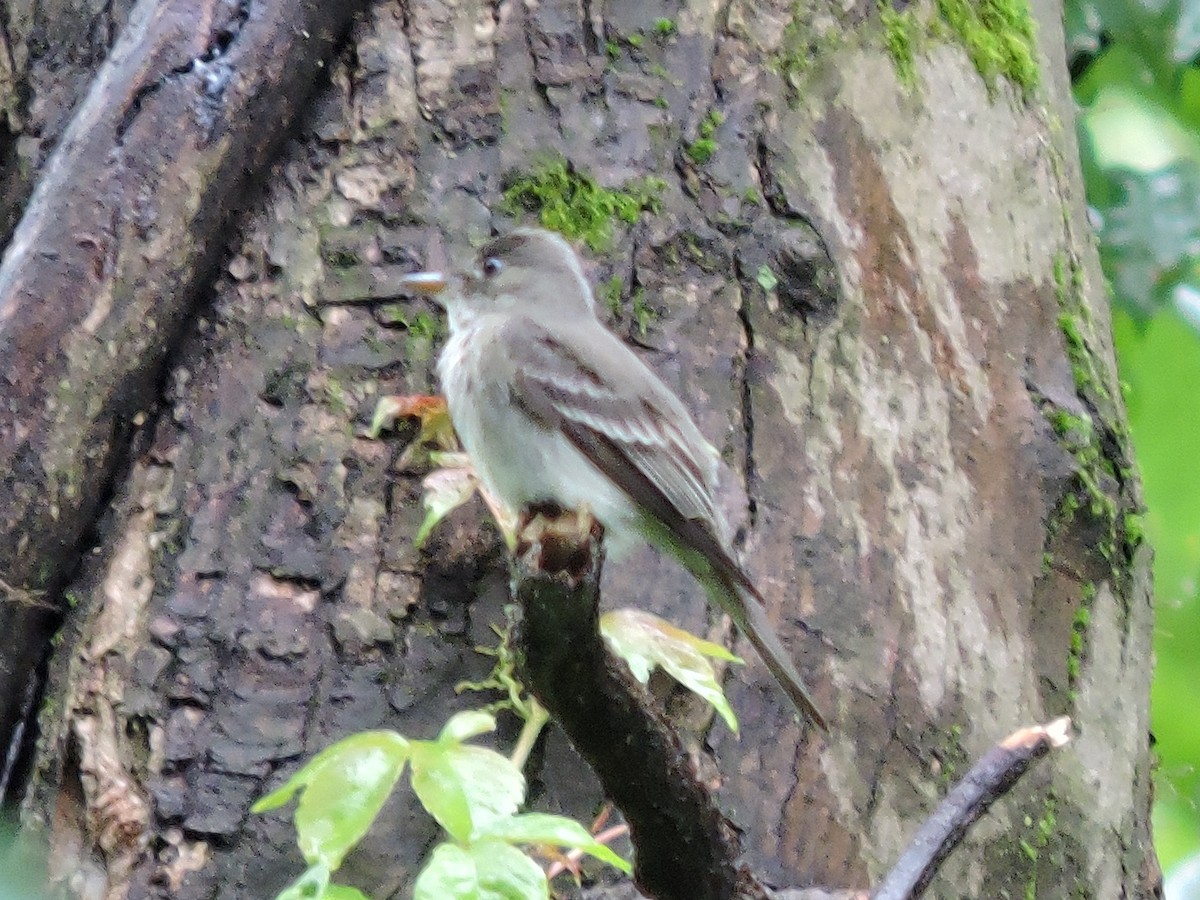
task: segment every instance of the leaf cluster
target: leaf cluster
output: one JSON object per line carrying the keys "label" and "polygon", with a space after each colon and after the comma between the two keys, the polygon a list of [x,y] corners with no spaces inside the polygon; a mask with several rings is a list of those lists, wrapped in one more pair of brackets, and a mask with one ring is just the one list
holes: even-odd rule
{"label": "leaf cluster", "polygon": [[368,900],[359,889],[332,883],[330,879],[353,847],[364,837],[407,767],[416,798],[445,831],[448,838],[435,847],[415,883],[414,900],[453,900],[457,898],[547,898],[549,893],[545,872],[520,848],[527,845],[576,848],[628,873],[631,866],[587,832],[579,823],[561,816],[518,812],[527,790],[523,775],[505,756],[487,748],[470,745],[465,741],[496,729],[495,719],[487,713],[468,711],[453,715],[434,741],[411,740],[389,730],[357,733],[323,750],[279,788],[254,804],[256,814],[279,808],[300,795],[294,818],[299,848],[309,867],[276,900]]}

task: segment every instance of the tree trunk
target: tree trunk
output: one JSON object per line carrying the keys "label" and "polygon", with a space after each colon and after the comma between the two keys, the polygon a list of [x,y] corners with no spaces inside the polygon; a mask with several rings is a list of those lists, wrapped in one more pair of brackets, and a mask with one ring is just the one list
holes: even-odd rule
{"label": "tree trunk", "polygon": [[[388,313],[352,301],[391,298],[397,273],[466,256],[475,242],[519,217],[522,198],[602,184],[654,208],[585,233],[593,278],[611,304],[611,318],[687,401],[729,465],[728,504],[744,533],[744,557],[831,725],[827,736],[803,729],[753,653],[727,680],[741,735],[701,718],[694,751],[709,757],[753,868],[773,883],[862,889],[876,883],[957,772],[1015,727],[1069,713],[1076,737],[975,828],[934,884],[937,896],[1154,897],[1159,877],[1149,838],[1150,578],[1099,269],[1083,205],[1058,4],[1037,0],[1037,86],[1021,60],[1021,22],[996,26],[1011,57],[997,73],[954,2],[906,10],[734,0],[718,3],[413,0],[372,5],[250,212],[214,283],[189,266],[181,288],[212,296],[175,347],[154,415],[132,426],[130,462],[72,582],[60,595],[70,611],[52,658],[25,818],[49,828],[54,876],[85,897],[270,897],[302,867],[287,814],[250,815],[249,805],[327,743],[373,726],[431,738],[451,711],[491,700],[453,688],[492,667],[481,654],[509,596],[506,555],[478,502],[457,511],[417,550],[421,477],[399,464],[412,428],[375,440],[362,435],[380,396],[431,391],[436,338],[419,303]],[[337,876],[380,898],[404,893],[437,831],[403,790]],[[607,569],[606,604],[646,606],[697,632],[711,617],[693,582],[648,552]],[[562,737],[551,731],[529,774],[534,805],[588,818],[600,797]],[[32,539],[40,554],[75,545],[43,521]],[[23,556],[13,591],[38,589],[36,558]],[[25,217],[54,216],[35,193]],[[558,224],[588,228],[578,208]]]}

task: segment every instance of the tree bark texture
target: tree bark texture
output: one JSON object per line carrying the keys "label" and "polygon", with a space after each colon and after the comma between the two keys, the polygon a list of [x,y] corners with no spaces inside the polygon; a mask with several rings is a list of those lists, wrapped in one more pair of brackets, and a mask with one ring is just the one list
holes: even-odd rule
{"label": "tree bark texture", "polygon": [[[115,408],[104,390],[93,401],[121,422],[104,440],[125,441],[123,417],[156,399],[162,412],[135,427],[134,454],[68,594],[73,607],[53,661],[26,817],[49,825],[57,872],[89,897],[270,897],[301,868],[287,815],[250,816],[249,805],[332,739],[373,726],[429,738],[451,710],[483,702],[453,687],[491,668],[473,647],[491,642],[509,592],[503,548],[478,503],[455,512],[419,551],[420,477],[397,466],[412,429],[375,441],[361,435],[379,396],[430,391],[435,343],[413,303],[391,318],[352,301],[393,297],[398,272],[463,257],[493,229],[510,227],[500,197],[551,151],[612,189],[649,175],[665,180],[660,207],[589,256],[595,281],[623,286],[611,316],[687,401],[730,465],[728,505],[744,533],[744,557],[829,720],[828,736],[805,731],[754,656],[728,678],[741,735],[699,717],[693,750],[715,776],[753,868],[774,883],[864,889],[885,872],[953,776],[1016,727],[1069,713],[1077,736],[981,821],[933,885],[936,896],[1153,897],[1158,874],[1149,840],[1148,692],[1151,666],[1149,556],[1132,524],[1141,499],[1128,454],[1099,269],[1083,207],[1058,4],[1035,2],[1042,84],[1027,98],[1003,80],[988,86],[953,37],[930,37],[919,51],[912,85],[896,74],[875,5],[759,2],[409,0],[373,3],[236,238],[203,314],[192,319],[154,398]],[[403,791],[338,875],[383,898],[404,891],[437,833]],[[607,567],[607,604],[647,606],[693,631],[718,630],[694,583],[649,552]],[[589,817],[599,797],[571,750],[551,732],[530,774],[534,806]],[[86,286],[103,254],[89,245],[61,265]],[[199,247],[176,270],[181,292],[202,285]],[[146,283],[132,280],[119,298],[144,313]],[[29,539],[75,546],[48,520]],[[38,189],[26,215],[62,218]],[[56,307],[60,331],[83,334],[81,317]],[[134,331],[117,355],[128,362],[143,353]],[[214,215],[196,189],[192,217]]]}
{"label": "tree bark texture", "polygon": [[[323,4],[296,2],[246,6],[217,0],[190,2],[139,4],[39,175],[36,191],[8,244],[0,272],[0,366],[5,374],[0,440],[0,467],[9,475],[0,485],[0,568],[9,602],[0,607],[0,733],[10,734],[28,695],[29,673],[41,655],[46,623],[44,596],[57,593],[77,562],[82,537],[94,523],[116,467],[126,458],[131,429],[153,404],[164,361],[187,317],[200,280],[222,248],[221,229],[251,173],[268,162],[288,119],[294,116],[353,7],[327,13]],[[258,120],[269,115],[278,126],[264,129]]]}

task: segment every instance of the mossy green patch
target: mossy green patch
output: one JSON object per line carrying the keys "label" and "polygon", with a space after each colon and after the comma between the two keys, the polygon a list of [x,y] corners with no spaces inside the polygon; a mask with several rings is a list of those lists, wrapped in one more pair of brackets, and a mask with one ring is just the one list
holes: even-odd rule
{"label": "mossy green patch", "polygon": [[322,399],[327,406],[341,417],[349,415],[351,408],[351,400],[348,390],[339,379],[331,376],[322,384]]}
{"label": "mossy green patch", "polygon": [[911,87],[915,82],[915,59],[926,39],[930,38],[957,43],[965,49],[975,68],[991,89],[999,78],[1007,78],[1027,96],[1039,84],[1040,74],[1036,53],[1036,26],[1027,0],[936,0],[936,15],[931,15],[925,7],[915,3],[898,9],[892,0],[879,0],[880,21],[883,27],[883,43],[895,66],[900,82]]}
{"label": "mossy green patch", "polygon": [[[1132,513],[1122,514],[1118,499],[1123,477],[1105,451],[1101,438],[1090,414],[1078,414],[1044,405],[1043,412],[1060,444],[1074,458],[1075,470],[1068,489],[1061,498],[1047,525],[1047,547],[1054,544],[1058,535],[1083,515],[1087,521],[1086,530],[1088,545],[1094,547],[1106,564],[1114,589],[1120,591],[1127,580],[1126,569],[1133,549],[1141,539],[1137,526],[1138,516]],[[1097,592],[1097,585],[1090,581],[1083,584],[1079,606],[1073,618],[1066,662],[1068,689],[1072,700],[1082,669],[1093,602]],[[1049,574],[1053,565],[1053,554],[1048,550],[1043,553],[1042,574]]]}
{"label": "mossy green patch", "polygon": [[759,267],[755,278],[764,291],[769,293],[775,290],[779,283],[778,278],[768,265],[764,264]]}
{"label": "mossy green patch", "polygon": [[674,20],[667,18],[660,18],[655,21],[653,28],[655,35],[661,38],[668,38],[677,33],[678,28]]}
{"label": "mossy green patch", "polygon": [[394,303],[378,307],[376,314],[381,323],[388,326],[399,326],[406,330],[410,338],[439,341],[445,337],[444,318],[424,310],[414,311],[409,303]]}
{"label": "mossy green patch", "polygon": [[1040,82],[1040,71],[1036,56],[1036,26],[1027,0],[937,0],[937,8],[941,20],[967,52],[977,70],[988,84],[992,85],[997,77],[1005,77],[1028,95]]}
{"label": "mossy green patch", "polygon": [[[1129,549],[1131,536],[1125,526],[1128,517],[1120,511],[1113,493],[1134,476],[1123,464],[1119,467],[1105,450],[1101,435],[1091,415],[1047,406],[1044,412],[1060,442],[1076,461],[1075,489],[1064,498],[1051,525],[1052,531],[1062,524],[1070,522],[1078,510],[1085,508],[1105,529],[1098,548],[1112,568],[1114,577],[1118,574],[1118,548]],[[1059,309],[1058,323],[1070,365],[1076,392],[1090,408],[1098,410],[1111,407],[1111,397],[1102,363],[1089,343],[1095,327],[1083,295],[1082,269],[1060,253],[1054,261],[1053,272],[1056,298]],[[1118,423],[1112,426],[1111,436],[1120,446],[1118,453],[1123,454],[1128,441],[1124,427]]]}
{"label": "mossy green patch", "polygon": [[950,791],[963,769],[969,767],[970,757],[963,743],[963,727],[955,723],[944,733],[938,745],[932,751],[937,761],[936,779],[939,792],[943,796]]}
{"label": "mossy green patch", "polygon": [[[1069,410],[1042,398],[1041,409],[1060,446],[1074,459],[1074,474],[1047,525],[1047,548],[1055,545],[1057,535],[1082,515],[1087,523],[1078,534],[1087,553],[1098,553],[1107,567],[1106,577],[1119,596],[1126,597],[1129,583],[1129,565],[1144,536],[1140,514],[1133,507],[1137,497],[1132,492],[1136,477],[1130,458],[1129,438],[1118,403],[1113,398],[1116,386],[1102,356],[1095,349],[1098,331],[1085,298],[1081,267],[1065,254],[1059,254],[1053,265],[1054,290],[1059,312],[1057,320],[1080,404]],[[1090,579],[1083,584],[1081,598],[1072,623],[1066,662],[1069,692],[1073,701],[1086,653],[1088,629],[1098,585]],[[1105,571],[1088,564],[1087,577],[1093,578]],[[1048,550],[1044,556],[1044,571],[1049,571],[1052,559]]]}
{"label": "mossy green patch", "polygon": [[360,264],[360,260],[356,253],[352,250],[347,248],[326,248],[323,253],[323,258],[326,264],[333,268],[350,268]]}
{"label": "mossy green patch", "polygon": [[710,138],[700,138],[685,147],[685,153],[692,161],[698,165],[702,165],[706,164],[715,152],[717,148],[716,143]]}
{"label": "mossy green patch", "polygon": [[909,86],[915,84],[915,70],[914,65],[915,49],[919,36],[919,25],[915,9],[911,7],[901,11],[896,10],[888,0],[882,0],[880,5],[881,19],[884,29],[884,44],[893,61],[899,78],[902,83]]}
{"label": "mossy green patch", "polygon": [[614,276],[599,286],[598,292],[605,307],[614,317],[620,315],[624,287],[622,278],[618,275]]}
{"label": "mossy green patch", "polygon": [[1116,563],[1119,535],[1119,520],[1117,503],[1109,493],[1119,482],[1113,465],[1103,452],[1099,436],[1090,415],[1073,413],[1054,408],[1047,416],[1061,445],[1070,453],[1076,462],[1075,487],[1061,501],[1052,526],[1067,524],[1074,520],[1076,513],[1083,509],[1105,529],[1098,546],[1103,557],[1111,563]]}
{"label": "mossy green patch", "polygon": [[1095,356],[1088,344],[1088,334],[1094,327],[1090,311],[1082,299],[1083,288],[1081,267],[1070,264],[1063,253],[1055,257],[1053,268],[1056,298],[1060,311],[1058,323],[1063,336],[1071,366],[1076,389],[1081,395],[1094,394],[1101,399],[1108,400],[1110,395]]}
{"label": "mossy green patch", "polygon": [[1091,615],[1092,605],[1097,594],[1097,587],[1092,581],[1083,585],[1081,604],[1073,617],[1071,639],[1067,662],[1068,681],[1072,691],[1080,676],[1085,650],[1087,633]]}
{"label": "mossy green patch", "polygon": [[[660,317],[661,313],[649,304],[645,290],[639,287],[631,294],[628,319],[631,319],[641,337],[645,337],[650,326]],[[609,312],[615,319],[623,321],[627,319],[624,301],[624,284],[620,275],[615,275],[607,281],[600,284],[597,292],[601,301]]]}
{"label": "mossy green patch", "polygon": [[420,311],[406,321],[406,327],[410,334],[415,337],[433,340],[441,336],[442,329],[441,324],[441,318],[425,311]]}
{"label": "mossy green patch", "polygon": [[697,127],[697,140],[685,146],[685,153],[696,165],[705,165],[717,150],[717,144],[714,137],[717,128],[724,123],[724,115],[717,110],[711,108]]}
{"label": "mossy green patch", "polygon": [[536,213],[542,226],[571,238],[582,239],[592,251],[602,251],[610,245],[615,222],[635,223],[643,212],[658,213],[665,182],[656,178],[639,179],[615,190],[601,186],[588,174],[577,170],[561,158],[538,165],[532,172],[512,180],[503,194],[501,209],[514,216],[524,211]]}
{"label": "mossy green patch", "polygon": [[1144,542],[1146,536],[1144,515],[1140,512],[1128,511],[1124,515],[1125,535],[1127,545],[1130,549],[1134,549]]}
{"label": "mossy green patch", "polygon": [[1030,871],[1025,884],[1025,900],[1036,900],[1038,892],[1038,865],[1045,853],[1057,831],[1056,796],[1050,792],[1044,801],[1041,815],[1036,821],[1030,816],[1025,817],[1024,822],[1026,833],[1019,841],[1020,849],[1030,864]]}
{"label": "mossy green patch", "polygon": [[632,307],[633,319],[637,327],[640,336],[645,337],[651,324],[659,318],[660,314],[657,310],[650,306],[646,297],[646,292],[640,288],[632,295]]}
{"label": "mossy green patch", "polygon": [[821,59],[841,44],[852,30],[848,27],[829,27],[822,30],[816,29],[808,22],[813,10],[807,5],[796,1],[792,8],[792,17],[784,28],[779,48],[771,56],[770,65],[787,83],[789,103],[793,104],[798,101],[804,82],[820,63]]}

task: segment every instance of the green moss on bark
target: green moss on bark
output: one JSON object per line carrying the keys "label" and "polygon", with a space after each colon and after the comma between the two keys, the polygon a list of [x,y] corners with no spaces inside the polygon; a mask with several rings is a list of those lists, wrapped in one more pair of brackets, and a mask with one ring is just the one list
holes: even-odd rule
{"label": "green moss on bark", "polygon": [[602,251],[610,245],[615,222],[634,224],[643,212],[657,213],[660,207],[660,197],[665,185],[661,179],[648,178],[628,183],[621,190],[600,186],[591,175],[576,169],[561,158],[551,160],[512,180],[504,192],[501,207],[507,214],[518,215],[524,211],[536,213],[540,224],[569,238],[582,239],[592,251]]}

